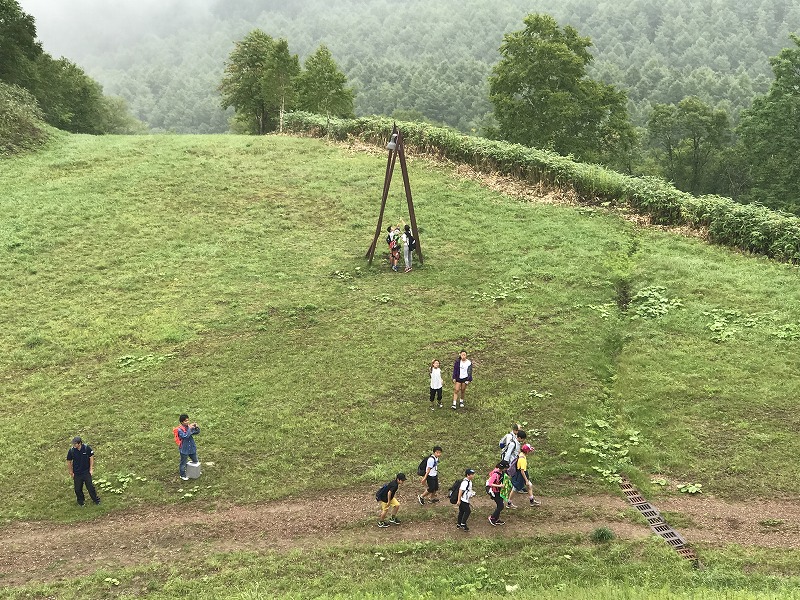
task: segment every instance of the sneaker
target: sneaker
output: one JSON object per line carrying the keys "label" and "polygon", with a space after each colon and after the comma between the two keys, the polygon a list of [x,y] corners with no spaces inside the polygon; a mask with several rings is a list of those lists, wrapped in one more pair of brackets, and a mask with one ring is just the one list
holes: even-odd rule
{"label": "sneaker", "polygon": [[433,404],[431,407],[432,412],[433,411],[435,411],[435,407]]}
{"label": "sneaker", "polygon": [[381,528],[388,528],[389,526],[389,524],[387,522],[383,521],[379,521],[378,523],[378,527]]}
{"label": "sneaker", "polygon": [[188,481],[189,478],[186,476],[180,476],[180,479],[186,481]]}
{"label": "sneaker", "polygon": [[464,531],[469,531],[469,527],[465,524],[464,523],[461,527],[461,530]]}
{"label": "sneaker", "polygon": [[505,522],[499,519],[493,523],[496,525],[504,525],[505,523]]}
{"label": "sneaker", "polygon": [[398,272],[398,270],[397,266],[392,266],[392,270],[395,272]]}
{"label": "sneaker", "polygon": [[460,402],[459,405],[460,408],[464,408],[464,403],[462,402]]}
{"label": "sneaker", "polygon": [[495,521],[494,521],[491,516],[488,519],[489,523],[493,526],[495,526],[499,523]]}
{"label": "sneaker", "polygon": [[430,502],[435,503],[439,502],[439,498],[433,498],[429,500]]}
{"label": "sneaker", "polygon": [[404,271],[406,273],[410,272],[413,269],[409,268],[405,268]]}
{"label": "sneaker", "polygon": [[507,508],[512,509],[516,509],[518,508],[517,505],[513,504],[509,501],[506,504]]}
{"label": "sneaker", "polygon": [[393,517],[391,517],[388,521],[389,524],[395,525],[399,525],[401,522],[397,519]]}
{"label": "sneaker", "polygon": [[457,408],[457,405],[455,404],[454,404],[450,407],[454,410],[458,409]]}
{"label": "sneaker", "polygon": [[529,501],[531,506],[540,506],[541,504],[540,502],[531,497]]}
{"label": "sneaker", "polygon": [[457,526],[456,524],[457,529],[462,529],[463,525],[461,523],[457,523]]}
{"label": "sneaker", "polygon": [[443,408],[443,404],[441,403],[439,403],[438,406],[440,409]]}
{"label": "sneaker", "polygon": [[422,505],[424,505],[424,500],[421,495],[417,495],[417,499],[419,504]]}
{"label": "sneaker", "polygon": [[94,503],[95,505],[99,505],[101,504],[101,500],[99,498],[96,502],[95,500]]}
{"label": "sneaker", "polygon": [[78,502],[78,506],[81,508],[84,508],[85,506],[85,504],[79,503]]}

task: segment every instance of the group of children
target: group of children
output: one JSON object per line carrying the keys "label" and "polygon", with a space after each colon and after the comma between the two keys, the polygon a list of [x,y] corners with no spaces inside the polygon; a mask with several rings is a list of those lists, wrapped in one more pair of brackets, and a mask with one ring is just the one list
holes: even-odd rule
{"label": "group of children", "polygon": [[[501,458],[489,474],[485,484],[486,493],[495,504],[495,509],[488,519],[491,526],[498,526],[506,523],[499,518],[504,509],[515,509],[519,506],[514,503],[515,495],[527,494],[530,506],[541,505],[533,496],[533,486],[528,473],[528,456],[534,449],[525,442],[527,434],[514,423],[510,432],[500,440]],[[470,531],[467,522],[471,512],[471,500],[477,493],[473,488],[474,470],[469,468],[464,471],[464,476],[453,484],[448,493],[449,502],[459,507],[456,526],[461,531]],[[397,496],[400,485],[408,479],[402,471],[391,481],[383,485],[376,494],[376,499],[380,504],[380,513],[378,527],[383,528],[400,524],[397,515],[400,505]],[[426,491],[417,495],[418,504],[423,505],[427,502],[435,503],[439,501],[437,496],[439,488],[438,477],[439,461],[443,451],[440,446],[434,446],[432,453],[419,464],[418,472]]]}
{"label": "group of children", "polygon": [[[455,410],[458,408],[464,408],[464,398],[467,385],[473,380],[472,372],[472,362],[467,358],[467,354],[465,350],[461,350],[453,366],[452,378],[454,386],[453,399],[451,408]],[[434,399],[438,400],[438,407],[442,409],[443,385],[443,380],[439,360],[433,360],[430,369],[430,398],[431,410],[435,410]]]}
{"label": "group of children", "polygon": [[399,225],[391,226],[387,227],[387,234],[386,241],[389,247],[389,260],[392,270],[397,272],[400,255],[400,247],[403,249],[405,267],[404,272],[409,273],[412,269],[412,256],[413,252],[416,248],[416,240],[413,235],[410,226],[406,224],[401,232]]}

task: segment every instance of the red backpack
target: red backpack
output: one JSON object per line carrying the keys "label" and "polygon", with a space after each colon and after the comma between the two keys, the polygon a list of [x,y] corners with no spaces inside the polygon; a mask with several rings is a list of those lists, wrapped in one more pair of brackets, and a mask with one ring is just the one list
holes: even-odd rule
{"label": "red backpack", "polygon": [[173,428],[173,433],[176,445],[177,443],[178,447],[182,447],[182,440],[179,435],[179,431],[181,428],[181,426],[176,426],[178,427]]}

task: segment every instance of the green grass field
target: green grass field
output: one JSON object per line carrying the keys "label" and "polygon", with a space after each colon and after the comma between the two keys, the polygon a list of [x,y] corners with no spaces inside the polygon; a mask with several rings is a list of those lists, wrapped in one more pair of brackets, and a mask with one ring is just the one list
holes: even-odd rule
{"label": "green grass field", "polygon": [[[38,154],[0,161],[0,412],[0,436],[14,452],[14,459],[0,462],[0,481],[14,482],[4,501],[3,519],[69,521],[96,515],[76,512],[64,461],[71,437],[79,433],[97,451],[97,477],[135,476],[122,494],[104,493],[103,513],[147,503],[185,502],[177,490],[177,452],[170,431],[183,411],[201,424],[200,458],[213,462],[193,503],[206,508],[217,502],[245,503],[361,484],[378,485],[400,470],[411,472],[433,443],[445,446],[441,478],[448,481],[467,466],[489,472],[498,441],[514,419],[526,423],[536,449],[531,470],[545,495],[615,490],[606,477],[621,468],[649,495],[676,494],[675,483],[701,483],[704,491],[723,498],[800,497],[798,465],[800,301],[797,267],[746,256],[667,232],[639,228],[604,210],[524,203],[494,193],[419,159],[409,163],[425,265],[409,274],[393,274],[385,264],[383,235],[371,269],[363,259],[376,225],[385,160],[314,140],[284,137],[196,136],[97,137],[65,135]],[[475,363],[475,381],[468,391],[467,412],[429,411],[427,366],[438,357],[445,375],[462,347]],[[385,225],[406,217],[399,171],[392,186]],[[282,557],[252,557],[238,572],[224,556],[226,569],[242,576],[238,598],[252,597],[246,570]],[[215,585],[231,589],[229,579],[214,578],[200,597],[214,597]],[[442,548],[445,563],[471,549]],[[698,589],[726,589],[692,574]],[[323,553],[312,560],[335,565],[342,557]],[[656,473],[671,481],[664,489],[649,484]],[[655,577],[655,588],[682,582]],[[767,592],[773,583],[756,583],[753,592]],[[356,595],[381,594],[365,584]],[[578,598],[567,586],[560,597]]]}

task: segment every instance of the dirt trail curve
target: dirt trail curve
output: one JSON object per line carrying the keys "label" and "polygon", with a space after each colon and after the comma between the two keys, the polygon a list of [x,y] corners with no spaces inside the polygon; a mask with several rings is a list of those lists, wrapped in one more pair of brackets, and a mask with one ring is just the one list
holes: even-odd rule
{"label": "dirt trail curve", "polygon": [[[364,488],[338,491],[326,497],[324,513],[319,513],[320,504],[316,498],[298,498],[252,505],[218,507],[212,512],[192,504],[139,508],[107,515],[91,521],[68,524],[23,522],[0,528],[0,585],[13,585],[51,581],[118,567],[178,561],[187,547],[219,551],[256,550],[383,543],[389,540],[430,540],[477,536],[524,536],[586,532],[607,524],[620,538],[635,539],[651,535],[649,527],[619,517],[629,506],[623,498],[609,495],[542,498],[543,507],[523,507],[507,513],[507,526],[494,528],[484,520],[490,509],[488,500],[479,497],[473,514],[471,532],[465,534],[454,529],[454,509],[445,500],[434,506],[418,506],[410,489],[400,496],[402,525],[388,529],[375,528],[375,504],[369,501],[374,490]],[[676,497],[654,501],[658,510],[681,514],[685,526],[675,522],[674,527],[691,543],[738,544],[777,548],[800,548],[800,501],[755,501],[747,503],[728,503],[709,497]]]}

